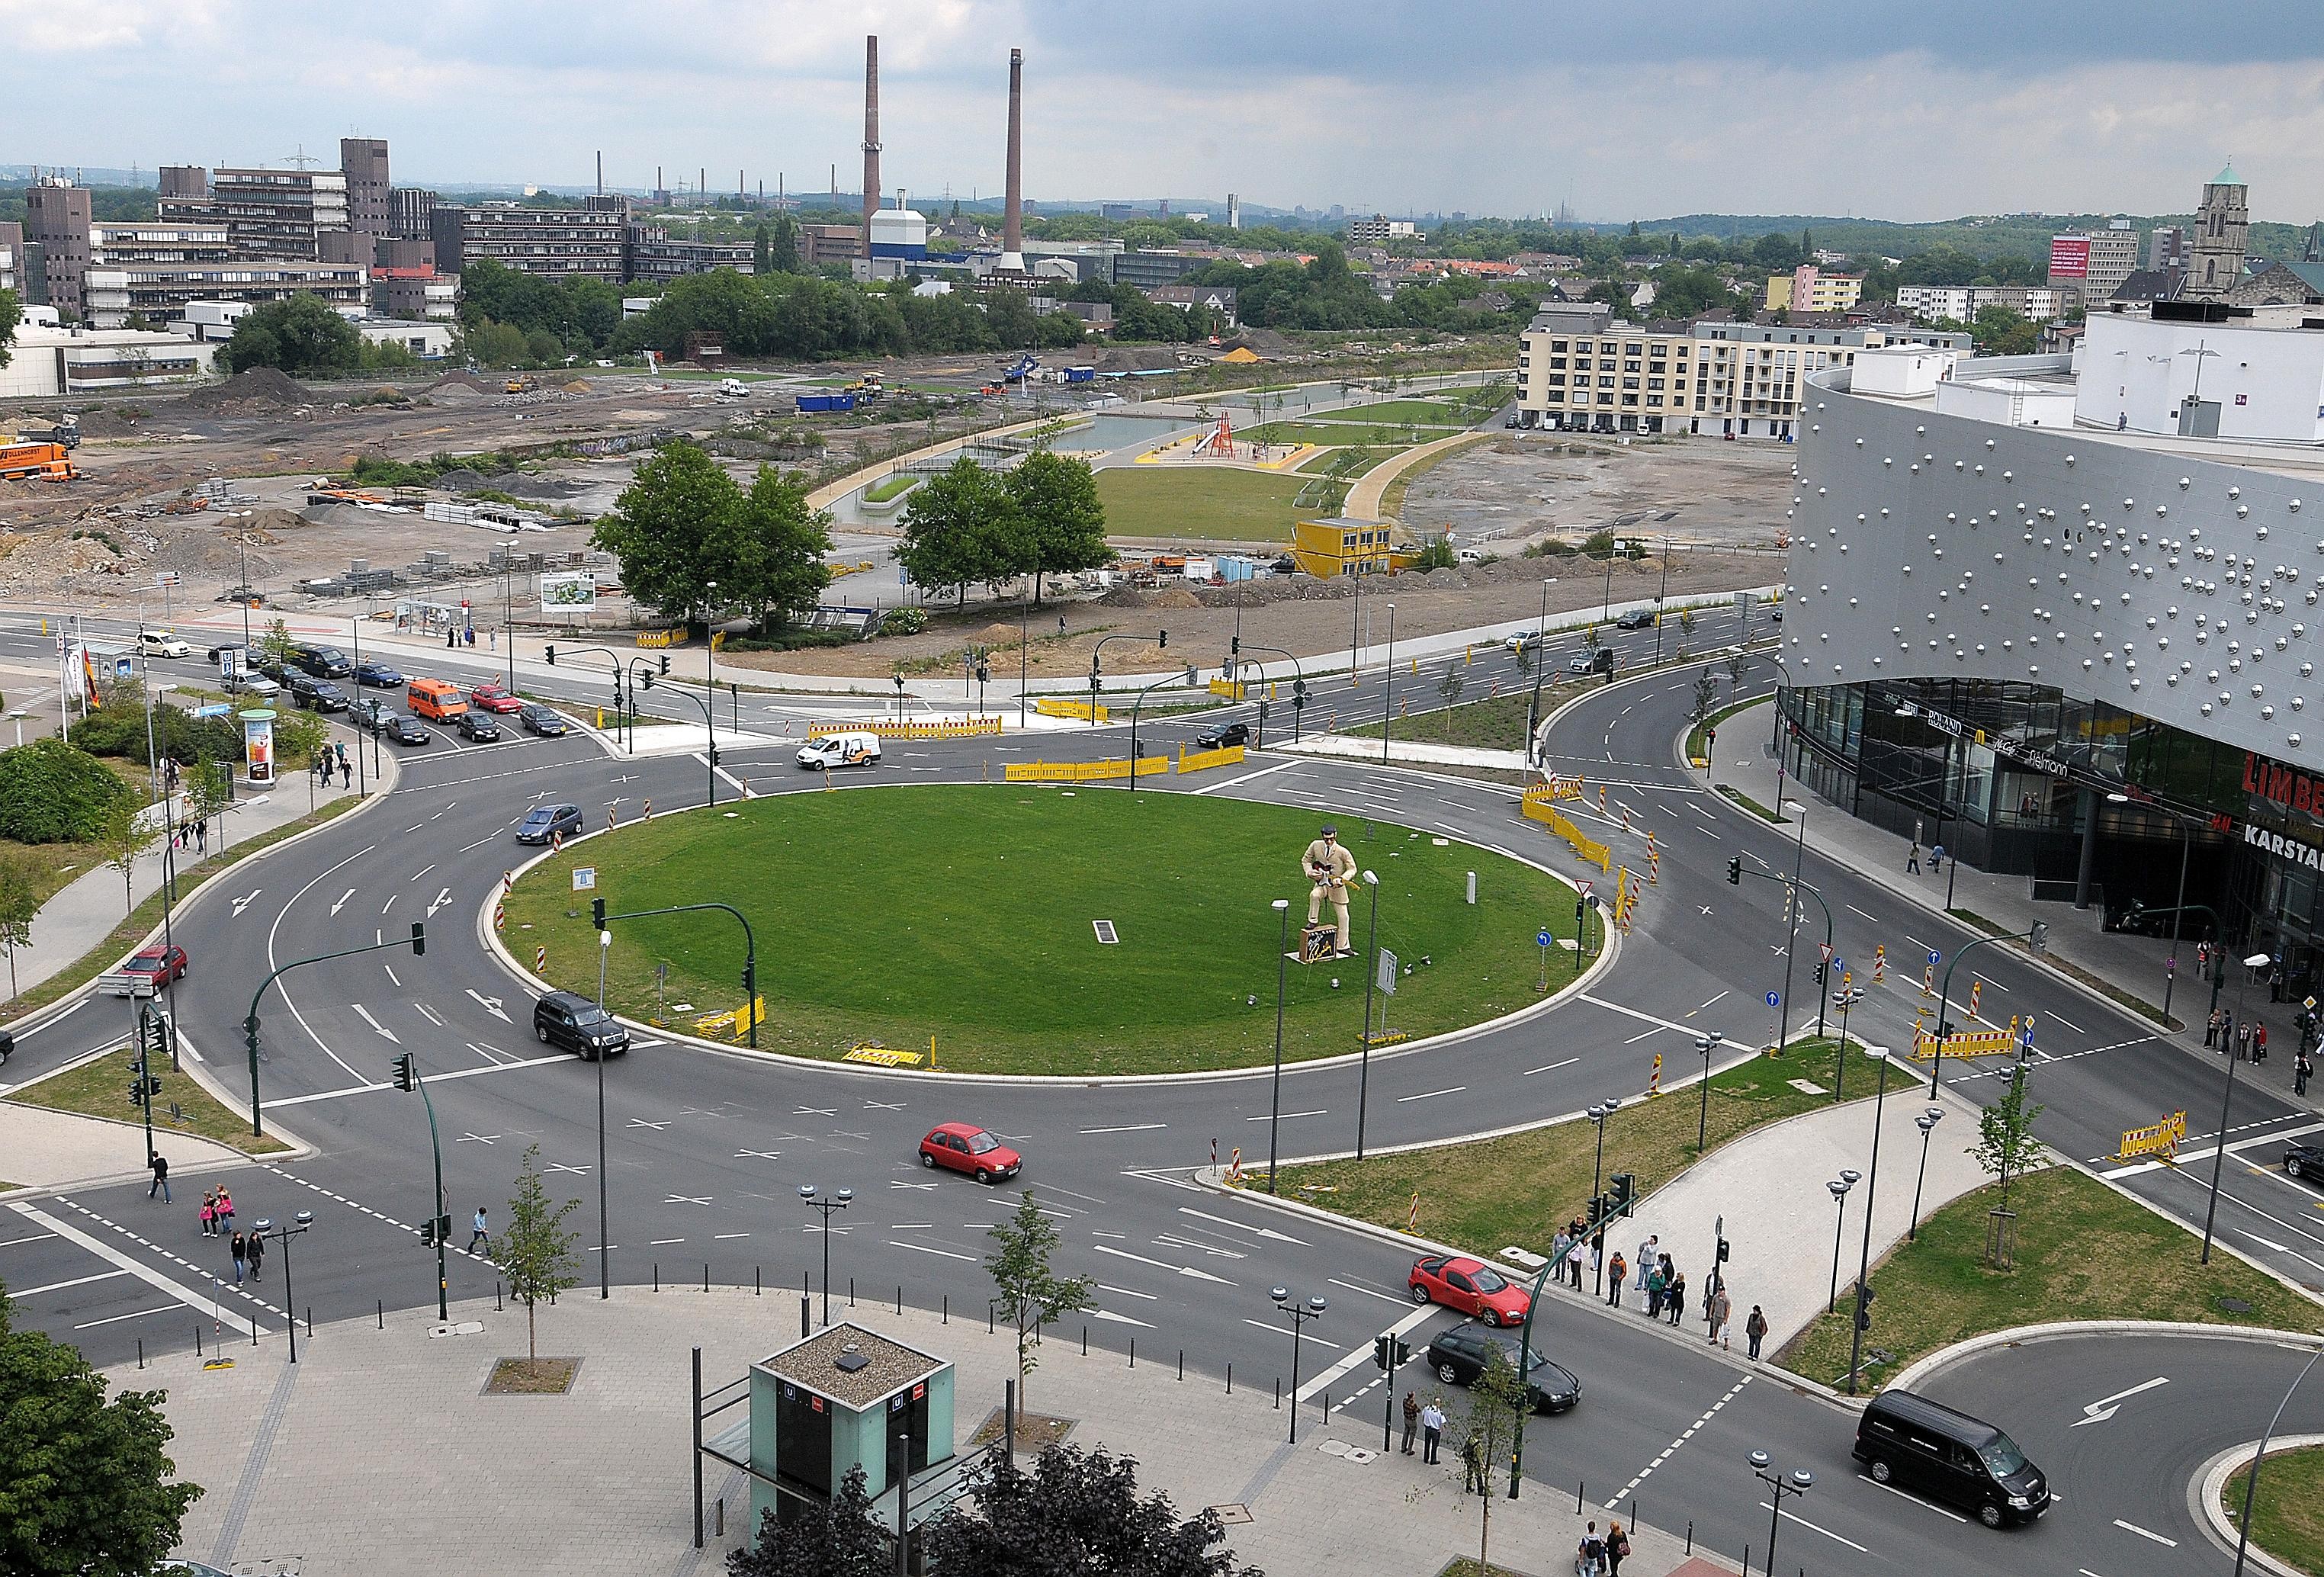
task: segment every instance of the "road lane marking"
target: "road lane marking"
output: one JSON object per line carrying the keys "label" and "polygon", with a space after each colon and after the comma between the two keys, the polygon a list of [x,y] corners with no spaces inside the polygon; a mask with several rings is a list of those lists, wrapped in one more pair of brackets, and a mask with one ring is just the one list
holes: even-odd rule
{"label": "road lane marking", "polygon": [[1634,1044],[1649,1038],[1654,1034],[1663,1032],[1662,1026],[1654,1026],[1637,1035],[1626,1038],[1623,1045]]}
{"label": "road lane marking", "polygon": [[19,1299],[41,1294],[112,1279],[131,1274],[126,1268],[113,1270],[33,1286],[10,1289],[9,1296],[13,1299]]}
{"label": "road lane marking", "polygon": [[172,1312],[177,1308],[177,1305],[169,1305],[102,1318],[76,1324],[70,1328],[76,1331],[87,1330],[134,1319],[147,1317],[158,1314]]}
{"label": "road lane marking", "polygon": [[1467,1085],[1450,1087],[1397,1098],[1397,1103],[1404,1103],[1465,1091]]}
{"label": "road lane marking", "polygon": [[1078,1130],[1082,1135],[1092,1135],[1149,1130],[1167,1128],[1166,1123],[1142,1123],[1144,1124],[1108,1126]]}
{"label": "road lane marking", "polygon": [[1181,1276],[1232,1286],[1238,1285],[1214,1274],[1190,1267],[1174,1265],[1102,1244],[1094,1244],[1092,1251],[1135,1261]]}
{"label": "road lane marking", "polygon": [[1694,1012],[1698,1012],[1707,1009],[1729,995],[1730,991],[1723,989],[1720,993],[1698,1006]]}
{"label": "road lane marking", "polygon": [[[547,1056],[476,1067],[427,1074],[426,1078],[432,1084],[490,1074],[542,1066],[561,1062],[581,1060],[573,1054],[554,1054]],[[268,1100],[264,1103],[268,1110],[293,1106],[391,1089],[392,1084],[365,1084],[292,1097]]]}
{"label": "road lane marking", "polygon": [[2084,1033],[2081,1028],[2051,1010],[2043,1010],[2044,1016],[2050,1017],[2076,1033]]}
{"label": "road lane marking", "polygon": [[1237,1222],[1188,1207],[1179,1207],[1179,1213],[1214,1222],[1220,1225],[1248,1232],[1263,1239],[1308,1247],[1305,1241],[1278,1231],[1269,1227]]}
{"label": "road lane marking", "polygon": [[2113,1525],[2166,1547],[2177,1547],[2177,1541],[2122,1519],[2116,1518]]}
{"label": "road lane marking", "polygon": [[[1330,1387],[1360,1365],[1375,1361],[1371,1336],[1367,1336],[1361,1345],[1351,1348],[1332,1365],[1296,1389],[1291,1398],[1295,1402],[1304,1401]],[[1430,1304],[1414,1308],[1383,1333],[1398,1336],[1406,1335],[1438,1313],[1436,1305]],[[1279,1333],[1282,1326],[1268,1326]]]}
{"label": "road lane marking", "polygon": [[1851,904],[1848,904],[1844,906],[1856,914],[1877,925],[1880,923],[1877,918]]}
{"label": "road lane marking", "polygon": [[1410,1302],[1408,1298],[1397,1297],[1337,1277],[1326,1277],[1329,1282],[1343,1288],[1399,1305],[1404,1305]]}
{"label": "road lane marking", "polygon": [[1539,1072],[1551,1071],[1577,1063],[1580,1059],[1576,1057],[1569,1057],[1556,1062],[1524,1071],[1521,1076],[1529,1076]]}
{"label": "road lane marking", "polygon": [[246,1336],[254,1334],[253,1322],[225,1308],[219,1301],[192,1290],[106,1243],[29,1205],[15,1203],[9,1207],[16,1213],[114,1264],[198,1313],[211,1313],[215,1320]]}
{"label": "road lane marking", "polygon": [[889,1245],[939,1256],[964,1262],[976,1263],[974,1256],[905,1241],[899,1240],[889,1240]]}
{"label": "road lane marking", "polygon": [[1205,785],[1191,791],[1194,796],[1203,796],[1237,786],[1304,763],[1295,760],[1267,766],[1257,770],[1218,782]]}
{"label": "road lane marking", "polygon": [[1630,1498],[1641,1484],[1702,1429],[1749,1384],[1753,1377],[1747,1374],[1740,1379],[1611,1498],[1604,1505],[1609,1511],[1618,1508],[1621,1502]]}
{"label": "road lane marking", "polygon": [[[1147,1301],[1158,1301],[1157,1295],[1109,1284],[1099,1282],[1095,1284],[1099,1289]],[[899,1245],[908,1247],[912,1245]]]}
{"label": "road lane marking", "polygon": [[367,1008],[361,1003],[352,1004],[355,1012],[378,1034],[394,1043],[400,1044],[399,1038],[378,1022]]}
{"label": "road lane marking", "polygon": [[1259,1114],[1246,1117],[1244,1120],[1250,1122],[1276,1120],[1286,1120],[1296,1118],[1304,1118],[1328,1114],[1328,1109],[1316,1109],[1294,1112],[1281,1113],[1278,1120],[1277,1114]]}
{"label": "road lane marking", "polygon": [[1967,1517],[1890,1485],[1881,1483],[1861,1473],[1856,1475],[1860,1480],[1939,1515],[1965,1525],[1969,1521]]}
{"label": "road lane marking", "polygon": [[[1868,1553],[1867,1547],[1803,1517],[1786,1510],[1778,1513],[1782,1517],[1823,1535],[1860,1553]],[[1761,1509],[1776,1510],[1766,1502],[1758,1503]]]}

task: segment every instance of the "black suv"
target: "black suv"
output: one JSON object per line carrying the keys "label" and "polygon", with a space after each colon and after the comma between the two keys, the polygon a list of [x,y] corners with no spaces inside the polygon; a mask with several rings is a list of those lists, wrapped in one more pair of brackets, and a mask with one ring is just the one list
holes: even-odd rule
{"label": "black suv", "polygon": [[571,991],[556,991],[538,999],[533,1018],[534,1032],[540,1042],[565,1049],[590,1061],[607,1056],[625,1054],[629,1047],[628,1031],[592,1000]]}
{"label": "black suv", "polygon": [[348,711],[350,703],[346,694],[327,679],[317,678],[307,672],[292,670],[284,682],[293,703],[298,706],[326,713]]}
{"label": "black suv", "polygon": [[[1441,1331],[1430,1342],[1426,1361],[1438,1379],[1448,1384],[1471,1386],[1482,1372],[1489,1358],[1495,1351],[1514,1366],[1518,1346],[1515,1337],[1495,1333],[1471,1321]],[[1533,1351],[1528,1375],[1527,1394],[1534,1412],[1546,1414],[1563,1412],[1577,1406],[1581,1383],[1572,1372]]]}
{"label": "black suv", "polygon": [[1195,743],[1199,749],[1208,750],[1247,745],[1251,736],[1250,726],[1240,721],[1214,726],[1196,735]]}
{"label": "black suv", "polygon": [[335,678],[349,677],[353,674],[353,664],[346,654],[336,648],[315,645],[299,645],[291,648],[289,656],[290,663],[300,670],[318,678]]}

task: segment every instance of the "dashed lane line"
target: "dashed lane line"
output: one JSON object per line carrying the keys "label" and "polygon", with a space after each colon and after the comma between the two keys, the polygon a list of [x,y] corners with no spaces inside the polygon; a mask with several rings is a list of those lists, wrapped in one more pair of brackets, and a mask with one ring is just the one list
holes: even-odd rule
{"label": "dashed lane line", "polygon": [[[246,1336],[254,1333],[254,1321],[226,1307],[226,1290],[279,1318],[284,1317],[280,1310],[242,1288],[222,1289],[215,1296],[188,1286],[89,1233],[79,1230],[29,1204],[19,1203],[10,1206],[18,1215],[74,1243],[150,1285],[198,1313],[210,1313],[216,1321]],[[120,1234],[192,1273],[199,1280],[219,1289],[220,1284],[214,1273],[61,1195],[55,1202],[96,1223]]]}
{"label": "dashed lane line", "polygon": [[1665,1462],[1707,1425],[1749,1384],[1753,1377],[1746,1375],[1666,1447],[1636,1476],[1604,1503],[1606,1510],[1615,1510],[1627,1499]]}

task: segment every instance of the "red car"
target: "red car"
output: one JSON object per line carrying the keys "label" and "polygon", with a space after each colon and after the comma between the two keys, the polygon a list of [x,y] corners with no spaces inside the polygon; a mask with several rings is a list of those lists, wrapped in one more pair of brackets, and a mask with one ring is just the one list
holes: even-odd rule
{"label": "red car", "polygon": [[1473,1258],[1436,1256],[1419,1259],[1409,1273],[1408,1287],[1416,1304],[1434,1303],[1480,1319],[1485,1324],[1507,1326],[1523,1323],[1529,1308],[1530,1294]]}
{"label": "red car", "polygon": [[512,714],[521,711],[525,705],[521,698],[512,694],[501,685],[488,683],[475,687],[469,694],[469,701],[475,708],[497,714]]}
{"label": "red car", "polygon": [[113,994],[134,996],[155,993],[174,981],[184,977],[188,971],[188,955],[183,948],[155,945],[143,950],[127,960],[119,970],[103,978],[99,985],[110,989]]}
{"label": "red car", "polygon": [[1014,1176],[1021,1169],[1022,1157],[987,1131],[973,1124],[948,1122],[937,1125],[919,1144],[918,1152],[922,1166],[931,1168],[941,1167],[974,1176],[979,1182],[991,1184]]}

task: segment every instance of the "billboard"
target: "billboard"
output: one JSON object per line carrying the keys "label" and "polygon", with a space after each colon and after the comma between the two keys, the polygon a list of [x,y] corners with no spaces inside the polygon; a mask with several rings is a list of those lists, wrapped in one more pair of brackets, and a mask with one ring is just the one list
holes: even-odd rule
{"label": "billboard", "polygon": [[540,604],[544,613],[552,610],[587,612],[595,609],[598,584],[594,571],[542,573],[538,577],[538,593]]}
{"label": "billboard", "polygon": [[2053,280],[2066,279],[2083,280],[2089,277],[2090,243],[2087,237],[2059,235],[2052,238],[2049,265],[2049,277]]}

